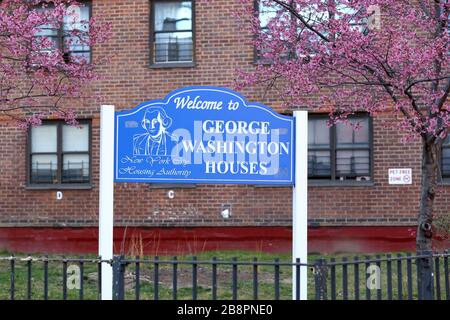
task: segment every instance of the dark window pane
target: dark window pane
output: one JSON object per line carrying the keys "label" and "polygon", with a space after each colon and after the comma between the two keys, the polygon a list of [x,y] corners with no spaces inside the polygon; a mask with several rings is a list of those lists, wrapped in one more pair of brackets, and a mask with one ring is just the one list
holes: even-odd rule
{"label": "dark window pane", "polygon": [[[35,35],[37,44],[45,46],[43,51],[48,52],[46,51],[50,52],[54,50],[58,47],[58,30],[54,25],[50,24],[40,25]],[[36,11],[43,13],[49,10],[49,9],[38,8]],[[44,41],[45,41],[46,44],[44,45]]]}
{"label": "dark window pane", "polygon": [[[66,36],[64,38],[64,45],[68,50],[70,55],[78,59],[83,59],[90,62],[90,48],[88,44],[89,39],[87,35],[89,31],[90,9],[89,3],[81,6],[72,6],[74,9],[70,15],[64,17],[63,31]],[[66,34],[75,30],[81,31],[80,36],[69,36]]]}
{"label": "dark window pane", "polygon": [[443,143],[444,146],[449,146],[450,148],[450,135],[447,135],[447,136]]}
{"label": "dark window pane", "polygon": [[182,61],[189,62],[193,61],[193,49],[192,32],[175,32],[171,33],[161,33],[155,35],[155,62],[160,63],[167,62],[171,62]]}
{"label": "dark window pane", "polygon": [[31,183],[38,184],[50,184],[57,183],[57,167],[58,169],[57,154],[53,155],[33,155],[31,158],[31,178],[30,176]]}
{"label": "dark window pane", "polygon": [[327,119],[323,118],[319,119],[310,119],[308,123],[308,176],[311,178],[331,178],[331,173],[330,130],[327,126]]}
{"label": "dark window pane", "polygon": [[337,178],[344,177],[351,177],[355,178],[359,176],[369,176],[370,170],[370,161],[369,150],[354,150],[350,151],[336,151],[336,172]]}
{"label": "dark window pane", "polygon": [[308,151],[308,176],[316,178],[331,178],[331,174],[330,151]]}
{"label": "dark window pane", "polygon": [[58,48],[58,38],[57,36],[43,35],[37,35],[36,40],[36,44],[42,48],[41,52],[47,53],[51,53],[52,52],[56,49]]}
{"label": "dark window pane", "polygon": [[450,177],[450,136],[447,136],[443,144],[442,151],[442,176],[445,177]]}
{"label": "dark window pane", "polygon": [[[278,23],[277,21],[291,19],[291,14],[280,6],[272,1],[258,1],[258,14],[261,31],[268,37],[262,42],[266,44],[270,43],[273,37],[280,37],[281,40],[286,39],[286,34],[277,34],[272,31],[275,31],[269,28],[269,24],[273,22]],[[273,58],[270,56],[274,54],[284,61],[288,60],[295,55],[291,45],[287,42],[285,47],[282,52],[274,52],[273,48],[267,45],[262,45],[261,47],[257,48],[256,57],[260,63],[269,64],[273,62]]]}
{"label": "dark window pane", "polygon": [[330,144],[330,130],[327,126],[327,119],[313,119],[308,121],[308,144],[310,148],[314,147],[315,148],[329,148]]}
{"label": "dark window pane", "polygon": [[346,19],[349,23],[351,30],[358,31],[362,33],[366,32],[367,26],[367,19],[362,17],[363,10],[360,7],[359,9],[354,6],[350,6],[344,3],[341,3],[336,6],[337,12],[334,18],[341,19]]}
{"label": "dark window pane", "polygon": [[70,57],[72,57],[74,61],[79,62],[84,61],[82,62],[87,62],[91,61],[91,53],[89,52],[71,52],[69,53]]}
{"label": "dark window pane", "polygon": [[65,183],[88,183],[90,179],[89,178],[89,155],[87,154],[79,155],[81,154],[73,154],[69,155],[63,155],[62,182]]}
{"label": "dark window pane", "polygon": [[336,128],[336,179],[349,179],[370,180],[370,156],[369,121],[368,117],[364,118],[359,117],[347,120],[351,123],[337,123]]}
{"label": "dark window pane", "polygon": [[450,148],[444,148],[442,154],[442,172],[443,176],[449,177],[450,175]]}

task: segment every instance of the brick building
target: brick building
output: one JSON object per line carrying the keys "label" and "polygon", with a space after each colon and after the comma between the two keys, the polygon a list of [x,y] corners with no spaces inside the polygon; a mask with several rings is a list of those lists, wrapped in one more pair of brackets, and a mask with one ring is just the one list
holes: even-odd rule
{"label": "brick building", "polygon": [[[343,126],[326,128],[324,114],[310,114],[309,193],[310,251],[372,251],[414,249],[414,230],[419,201],[420,177],[420,142],[401,144],[401,133],[385,124],[393,120],[391,114],[380,115],[373,119],[358,114],[364,125],[362,130],[355,132]],[[75,53],[93,57],[110,56],[110,62],[101,69],[102,79],[91,88],[93,92],[102,96],[102,103],[115,105],[117,110],[130,109],[143,101],[162,98],[176,88],[194,85],[209,85],[232,88],[237,68],[248,70],[255,66],[255,51],[234,15],[240,5],[239,1],[213,0],[209,4],[192,1],[137,0],[133,1],[93,0],[81,13],[86,16],[100,13],[113,24],[113,36],[110,42],[92,51],[88,48],[73,48]],[[97,237],[99,153],[99,102],[76,107],[84,129],[75,129],[55,120],[51,120],[27,132],[18,129],[14,123],[4,118],[0,123],[0,248],[16,251],[56,251],[95,252]],[[291,232],[291,189],[285,187],[214,185],[170,185],[122,183],[115,185],[116,250],[129,253],[142,245],[147,253],[156,254],[167,252],[187,253],[212,249],[246,249],[289,252]],[[249,100],[261,102],[280,112],[286,112],[275,93],[266,92],[264,88],[250,88],[241,93]],[[388,168],[412,168],[412,185],[389,185]],[[444,187],[436,202],[436,209],[442,213],[450,209],[449,187]],[[442,173],[444,186],[450,173],[450,162],[443,157]],[[231,206],[232,216],[225,220],[220,213],[223,206]],[[166,195],[169,190],[176,192],[172,200]]]}

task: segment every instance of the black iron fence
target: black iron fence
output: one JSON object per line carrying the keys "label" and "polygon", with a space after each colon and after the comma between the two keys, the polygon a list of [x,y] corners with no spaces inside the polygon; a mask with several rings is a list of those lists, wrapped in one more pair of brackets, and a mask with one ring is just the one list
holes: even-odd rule
{"label": "black iron fence", "polygon": [[[441,253],[397,254],[356,257],[339,256],[329,259],[320,257],[305,264],[300,261],[292,262],[254,258],[250,261],[241,261],[235,258],[226,261],[217,258],[175,257],[129,258],[118,255],[111,261],[94,258],[34,257],[0,256],[0,299],[81,299],[101,299],[101,264],[109,264],[113,266],[114,282],[114,299],[150,300],[194,300],[201,299],[217,300],[258,299],[271,300],[299,298],[302,281],[307,281],[307,297],[311,300],[419,300],[423,299],[450,300],[450,283],[448,261],[450,253],[446,251]],[[306,271],[307,276],[304,280],[299,276],[302,270]],[[424,274],[423,269],[425,265],[429,274]],[[293,274],[296,281],[293,293]],[[427,283],[423,282],[432,279]]]}
{"label": "black iron fence", "polygon": [[[291,298],[292,270],[297,276],[295,298],[300,299],[300,268],[308,268],[308,264],[302,264],[299,259],[294,263],[281,261],[277,258],[273,261],[260,261],[256,258],[251,261],[238,261],[235,257],[230,261],[219,260],[215,256],[210,260],[198,260],[195,256],[191,259],[185,259],[181,260],[176,257],[163,260],[158,257],[151,259],[128,259],[121,257],[116,257],[113,262],[114,270],[114,298],[119,300],[126,299],[134,299],[139,300],[143,297],[142,293],[143,289],[147,292],[144,298],[157,300],[161,299],[189,299],[193,300],[202,299],[218,300],[227,299],[235,300],[240,299],[270,299]],[[142,273],[145,269],[150,275],[147,281],[143,281]],[[131,286],[135,290],[128,290]]]}
{"label": "black iron fence", "polygon": [[8,256],[0,257],[0,300],[30,300],[34,299],[39,300],[54,300],[59,299],[63,300],[74,299],[84,300],[85,298],[92,299],[101,299],[101,264],[107,262],[97,258],[86,258],[80,257],[76,258],[56,257]]}
{"label": "black iron fence", "polygon": [[[450,300],[450,292],[448,258],[450,254],[446,251],[442,253],[421,253],[416,255],[406,254],[388,254],[384,256],[378,255],[374,257],[369,256],[349,258],[345,257],[338,261],[333,258],[329,260],[321,259],[317,260],[313,266],[315,295],[315,299],[348,300],[421,300],[425,299]],[[421,271],[426,267],[426,273]],[[429,278],[430,282],[426,283]]]}

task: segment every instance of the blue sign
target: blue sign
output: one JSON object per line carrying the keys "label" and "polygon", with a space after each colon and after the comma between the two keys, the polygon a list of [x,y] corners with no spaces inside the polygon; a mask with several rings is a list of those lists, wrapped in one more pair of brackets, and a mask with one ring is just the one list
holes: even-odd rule
{"label": "blue sign", "polygon": [[238,93],[224,88],[202,86],[184,88],[173,91],[163,100],[153,100],[142,103],[133,109],[115,113],[115,182],[181,183],[241,184],[292,185],[294,180],[294,122],[292,117],[280,115],[268,107],[261,104],[248,102]]}

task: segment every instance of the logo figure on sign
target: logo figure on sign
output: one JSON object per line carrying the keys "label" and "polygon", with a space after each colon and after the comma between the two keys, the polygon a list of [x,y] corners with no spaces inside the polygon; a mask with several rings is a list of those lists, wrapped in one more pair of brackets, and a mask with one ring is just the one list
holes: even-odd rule
{"label": "logo figure on sign", "polygon": [[137,134],[133,136],[133,155],[142,156],[167,156],[167,147],[168,141],[166,140],[171,138],[176,139],[176,136],[172,135],[167,129],[172,125],[172,120],[161,107],[148,107],[145,111],[141,124],[142,128],[146,130],[146,132],[141,134]]}

